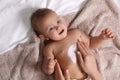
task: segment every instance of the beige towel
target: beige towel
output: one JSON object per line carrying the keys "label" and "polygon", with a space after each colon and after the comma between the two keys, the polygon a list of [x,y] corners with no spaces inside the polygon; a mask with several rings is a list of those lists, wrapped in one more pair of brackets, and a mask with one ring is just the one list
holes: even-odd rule
{"label": "beige towel", "polygon": [[[112,41],[110,39],[110,41],[94,51],[97,53],[95,53],[99,68],[104,78],[104,80],[120,80],[120,19],[120,12],[115,5],[112,0],[88,0],[88,1],[84,8],[77,13],[72,13],[68,15],[64,16],[65,19],[69,25],[69,28],[78,28],[85,32],[87,34],[91,36],[94,36],[99,35],[102,30],[106,28],[110,28],[115,34],[116,35],[116,39]],[[13,49],[9,51],[4,54],[0,55],[0,80],[50,80],[49,77],[42,72],[41,67],[42,51],[43,46],[42,41],[33,34],[32,34],[29,41],[23,44],[18,45],[18,46]]]}

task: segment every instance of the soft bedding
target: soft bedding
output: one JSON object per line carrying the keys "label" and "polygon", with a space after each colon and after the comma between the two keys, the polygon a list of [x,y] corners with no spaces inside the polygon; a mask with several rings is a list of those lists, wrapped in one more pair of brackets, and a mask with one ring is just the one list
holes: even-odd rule
{"label": "soft bedding", "polygon": [[[34,11],[38,8],[41,8],[46,7],[52,9],[58,13],[60,15],[62,15],[77,11],[83,7],[84,5],[88,0],[70,0],[72,1],[66,0],[0,0],[0,54],[2,54],[9,50],[14,48],[14,47],[20,43],[26,42],[31,34],[32,29],[31,28],[30,23],[30,19],[29,19],[33,11]],[[120,8],[120,0],[114,0],[118,7]]]}
{"label": "soft bedding", "polygon": [[83,2],[88,0],[70,0],[72,1],[68,0],[0,0],[0,54],[2,54],[7,51],[13,48],[18,44],[21,43],[26,42],[31,34],[32,28],[31,30],[30,21],[30,17],[31,15],[36,9],[41,8],[49,8],[55,11],[60,15],[61,15],[77,11],[83,6],[85,2]]}
{"label": "soft bedding", "polygon": [[[99,69],[102,74],[104,78],[104,80],[120,80],[120,12],[116,5],[114,4],[113,0],[89,0],[85,5],[80,11],[68,14],[62,17],[67,21],[70,30],[70,28],[76,28],[80,29],[90,36],[95,36],[99,34],[100,34],[101,31],[106,28],[110,28],[114,33],[116,36],[116,37],[113,41],[109,41],[101,47],[94,50],[95,54],[98,64]],[[6,52],[5,54],[0,55],[0,80],[54,80],[54,78],[50,76],[45,75],[42,71],[41,69],[41,65],[43,45],[43,41],[36,36],[33,31],[33,33],[30,36],[28,41],[26,43],[20,44],[18,46],[11,50]]]}

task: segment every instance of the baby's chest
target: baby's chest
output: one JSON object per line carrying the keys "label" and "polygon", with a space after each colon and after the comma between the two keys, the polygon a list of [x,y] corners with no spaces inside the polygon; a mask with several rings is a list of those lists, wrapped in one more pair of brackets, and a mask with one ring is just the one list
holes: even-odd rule
{"label": "baby's chest", "polygon": [[73,63],[77,63],[76,54],[77,48],[77,44],[75,43],[73,44],[68,47],[68,48],[66,53],[69,58],[70,58]]}
{"label": "baby's chest", "polygon": [[75,43],[68,46],[64,46],[60,48],[62,49],[59,49],[56,53],[56,59],[60,60],[59,61],[59,62],[63,62],[62,63],[67,65],[68,64],[73,63],[77,63],[76,54],[77,48],[77,44]]}
{"label": "baby's chest", "polygon": [[79,36],[72,36],[70,37],[64,41],[59,44],[56,44],[58,45],[54,48],[56,48],[55,51],[55,56],[59,61],[64,63],[65,64],[73,63],[77,63],[76,57],[77,45],[77,41],[80,40],[81,42],[81,37]]}

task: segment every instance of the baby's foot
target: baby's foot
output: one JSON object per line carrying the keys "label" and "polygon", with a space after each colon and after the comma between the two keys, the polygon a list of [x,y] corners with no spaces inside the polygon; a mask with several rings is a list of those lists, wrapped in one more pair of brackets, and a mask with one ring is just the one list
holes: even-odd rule
{"label": "baby's foot", "polygon": [[102,30],[101,35],[104,39],[115,39],[115,35],[113,33],[110,29],[106,28],[107,29]]}

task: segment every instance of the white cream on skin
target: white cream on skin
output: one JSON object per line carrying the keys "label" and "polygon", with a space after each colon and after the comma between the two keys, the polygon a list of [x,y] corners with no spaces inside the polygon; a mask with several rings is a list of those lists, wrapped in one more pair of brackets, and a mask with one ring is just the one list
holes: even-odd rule
{"label": "white cream on skin", "polygon": [[77,51],[77,47],[76,43],[72,45],[71,45],[68,50],[68,55],[74,63],[77,63],[76,57],[76,53],[75,52]]}

